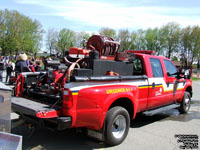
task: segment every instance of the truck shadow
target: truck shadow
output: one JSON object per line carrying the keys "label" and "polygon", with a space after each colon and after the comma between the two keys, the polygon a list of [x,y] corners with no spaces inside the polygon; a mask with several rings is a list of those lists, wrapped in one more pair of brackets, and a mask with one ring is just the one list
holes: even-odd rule
{"label": "truck shadow", "polygon": [[[23,150],[65,150],[69,149],[82,150],[89,150],[96,149],[94,148],[100,149],[104,147],[104,144],[92,139],[92,138],[87,137],[86,135],[81,133],[77,133],[76,129],[72,129],[61,131],[54,131],[46,129],[38,129],[34,131],[33,135],[29,137],[27,136],[23,136],[23,142],[22,146]],[[16,128],[12,130],[12,133],[17,134],[19,134],[19,129]]]}
{"label": "truck shadow", "polygon": [[155,122],[163,120],[170,116],[171,115],[161,114],[157,114],[152,116],[148,116],[141,113],[142,114],[137,114],[136,118],[135,119],[131,121],[131,123],[130,127],[135,128],[139,128],[150,124]]}
{"label": "truck shadow", "polygon": [[[192,100],[191,105],[190,111],[186,114],[180,114],[178,110],[179,109],[172,109],[168,111],[162,112],[158,114],[156,114],[152,116],[148,116],[141,113],[137,115],[135,119],[131,121],[131,123],[130,127],[135,128],[139,128],[152,123],[157,122],[170,121],[168,120],[172,121],[187,122],[193,119],[200,119],[200,113],[197,109],[199,108],[200,104],[200,101],[198,100]],[[199,107],[198,108],[194,108],[197,107]]]}
{"label": "truck shadow", "polygon": [[[36,129],[33,133],[33,135],[29,137],[27,136],[23,136],[23,150],[45,150],[43,149],[52,150],[63,150],[70,149],[79,150],[102,149],[108,146],[103,143],[104,142],[99,142],[93,139],[88,137],[84,134],[79,132],[78,133],[76,129],[70,129],[62,131],[54,131],[41,128],[43,129]],[[130,127],[133,128],[139,128],[144,126],[149,125],[155,122],[174,121],[187,122],[193,119],[200,119],[200,112],[195,110],[198,109],[200,105],[200,101],[198,100],[193,100],[191,105],[191,109],[188,114],[180,114],[178,110],[174,109],[164,112],[152,116],[148,116],[143,114],[138,114],[136,118],[132,121]],[[12,133],[20,135],[19,131],[19,127],[12,129]]]}

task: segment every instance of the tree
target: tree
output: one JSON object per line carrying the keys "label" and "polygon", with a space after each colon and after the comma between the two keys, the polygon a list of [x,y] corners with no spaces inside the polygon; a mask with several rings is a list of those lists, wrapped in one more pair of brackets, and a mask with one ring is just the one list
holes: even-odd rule
{"label": "tree", "polygon": [[156,48],[155,48],[157,55],[163,54],[165,49],[166,49],[167,37],[165,35],[166,31],[165,33],[165,29],[161,29],[163,28],[159,29],[158,29],[157,33],[157,37]]}
{"label": "tree", "polygon": [[127,29],[123,30],[119,30],[118,35],[118,39],[120,43],[120,51],[128,50],[130,46],[131,42],[130,33]]}
{"label": "tree", "polygon": [[67,29],[64,29],[60,30],[58,37],[58,44],[57,51],[61,51],[64,57],[64,55],[66,50],[69,50],[69,48],[74,46],[75,42],[75,32],[71,30]]}
{"label": "tree", "polygon": [[182,61],[183,61],[185,66],[187,67],[191,66],[194,60],[195,59],[199,60],[200,44],[200,30],[199,26],[192,26],[194,27],[189,26],[187,27],[182,29],[181,34],[181,51]]}
{"label": "tree", "polygon": [[131,41],[129,47],[129,48],[137,50],[144,50],[145,48],[145,41],[144,37],[145,35],[145,31],[141,29],[137,30],[135,33],[135,31],[131,33]]}
{"label": "tree", "polygon": [[136,50],[137,49],[136,46],[136,42],[135,42],[137,37],[137,33],[136,32],[132,32],[130,35],[130,44],[128,48],[128,50]]}
{"label": "tree", "polygon": [[102,28],[99,30],[99,34],[104,36],[113,38],[115,40],[117,36],[116,35],[116,31],[114,29],[106,28]]}
{"label": "tree", "polygon": [[187,27],[182,29],[181,34],[181,39],[180,43],[181,55],[182,58],[181,59],[185,67],[186,66],[187,68],[188,64],[189,54],[190,37],[192,30],[193,29],[189,26]]}
{"label": "tree", "polygon": [[160,29],[164,32],[164,35],[166,39],[166,46],[167,52],[166,57],[171,58],[171,57],[173,53],[173,52],[177,52],[178,50],[179,44],[180,32],[180,28],[179,24],[177,24],[173,22],[169,23]]}
{"label": "tree", "polygon": [[196,59],[199,61],[200,45],[200,27],[198,26],[193,26],[192,31],[190,37],[191,41],[190,42],[190,48],[191,60],[189,65],[190,67],[193,63],[195,58]]}
{"label": "tree", "polygon": [[38,51],[41,45],[42,37],[43,32],[41,24],[36,20],[33,20],[26,16],[25,16],[14,10],[10,11],[6,9],[7,10],[1,11],[0,12],[0,45],[2,49],[2,54],[4,55],[8,53],[12,54],[16,53],[16,55],[19,51],[23,51],[27,53],[33,53]]}
{"label": "tree", "polygon": [[83,45],[83,40],[88,41],[88,40],[90,36],[88,33],[84,32],[77,32],[75,36],[75,46],[78,47],[82,47]]}
{"label": "tree", "polygon": [[197,56],[197,67],[199,70],[200,66],[200,51],[198,51]]}
{"label": "tree", "polygon": [[27,53],[33,53],[31,54],[38,52],[40,50],[42,38],[44,31],[42,28],[42,25],[36,20],[32,20],[26,17],[22,20],[20,31],[20,35],[22,35],[17,38],[20,41],[19,46],[19,50],[21,50]]}
{"label": "tree", "polygon": [[157,28],[153,29],[150,29],[150,28],[146,30],[144,38],[145,40],[145,44],[146,50],[156,50],[157,46],[158,39],[157,36],[158,29]]}
{"label": "tree", "polygon": [[58,33],[54,28],[50,28],[50,30],[49,28],[46,34],[46,46],[50,53],[50,55],[55,52],[58,44],[57,45],[58,41],[57,42],[58,38]]}

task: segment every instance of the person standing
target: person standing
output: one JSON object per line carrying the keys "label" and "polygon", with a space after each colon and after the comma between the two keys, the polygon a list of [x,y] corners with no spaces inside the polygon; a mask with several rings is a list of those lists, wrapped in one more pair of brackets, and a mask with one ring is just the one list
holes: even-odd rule
{"label": "person standing", "polygon": [[3,78],[3,71],[5,66],[4,63],[4,58],[5,57],[1,56],[0,61],[0,82],[2,82]]}
{"label": "person standing", "polygon": [[17,57],[16,66],[15,64],[15,69],[16,73],[20,73],[23,72],[23,69],[26,68],[28,69],[27,62],[26,64],[27,56],[25,53],[20,53]]}
{"label": "person standing", "polygon": [[37,61],[36,64],[35,70],[39,72],[43,70],[42,69],[41,61]]}
{"label": "person standing", "polygon": [[8,65],[9,60],[9,56],[5,56],[4,59],[4,69],[6,69]]}
{"label": "person standing", "polygon": [[11,60],[11,63],[13,71],[11,75],[11,76],[15,76],[15,71],[14,73],[15,67],[14,58],[13,57],[9,60]]}
{"label": "person standing", "polygon": [[30,65],[28,66],[31,71],[34,72],[35,72],[35,62],[33,61],[29,61]]}
{"label": "person standing", "polygon": [[6,82],[7,84],[7,80],[8,82],[11,77],[11,73],[12,75],[13,69],[12,62],[10,60],[7,65],[6,72]]}

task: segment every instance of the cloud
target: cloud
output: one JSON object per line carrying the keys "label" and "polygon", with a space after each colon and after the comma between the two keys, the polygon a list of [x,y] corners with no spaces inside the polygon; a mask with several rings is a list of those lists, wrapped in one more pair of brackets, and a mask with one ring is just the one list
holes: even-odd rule
{"label": "cloud", "polygon": [[88,26],[94,26],[99,28],[102,27],[107,27],[115,29],[127,28],[130,29],[138,29],[142,28],[145,29],[151,27],[153,28],[161,26],[169,22],[177,22],[183,26],[200,24],[199,18],[200,10],[199,8],[191,8],[193,9],[182,7],[171,7],[163,6],[147,5],[151,3],[151,0],[144,0],[140,2],[140,5],[134,5],[133,1],[129,0],[123,1],[118,1],[114,3],[116,1],[96,1],[88,0],[84,1],[78,0],[56,0],[58,1],[50,0],[16,0],[14,1],[21,4],[32,5],[37,5],[44,8],[48,8],[48,12],[35,12],[39,15],[57,16],[62,17],[71,22],[77,23],[78,22],[77,26],[83,25]]}
{"label": "cloud", "polygon": [[[34,4],[38,5],[41,4],[42,0],[41,1],[37,0],[13,0],[17,3],[22,4]],[[46,2],[47,2],[47,1],[46,0]]]}

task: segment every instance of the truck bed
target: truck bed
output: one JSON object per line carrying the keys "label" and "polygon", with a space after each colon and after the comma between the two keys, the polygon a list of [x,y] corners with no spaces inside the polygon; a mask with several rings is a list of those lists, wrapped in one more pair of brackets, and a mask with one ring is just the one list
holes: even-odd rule
{"label": "truck bed", "polygon": [[25,98],[19,97],[13,97],[11,100],[12,106],[12,110],[15,112],[22,114],[34,116],[40,118],[51,118],[58,117],[60,115],[61,111],[61,107],[48,105],[49,104],[44,104],[39,102],[30,100]]}

